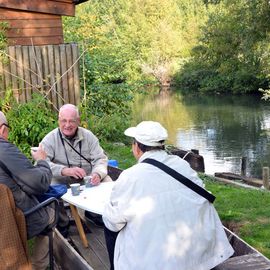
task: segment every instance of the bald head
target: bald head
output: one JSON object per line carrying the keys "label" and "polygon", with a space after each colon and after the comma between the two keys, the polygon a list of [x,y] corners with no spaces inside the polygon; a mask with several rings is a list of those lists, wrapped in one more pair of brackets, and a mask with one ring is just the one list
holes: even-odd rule
{"label": "bald head", "polygon": [[71,104],[66,104],[62,106],[59,110],[59,117],[64,114],[67,113],[76,115],[77,118],[79,118],[79,111],[77,107],[75,105]]}
{"label": "bald head", "polygon": [[61,131],[64,135],[68,137],[72,137],[76,134],[78,127],[80,123],[80,120],[78,108],[75,105],[71,104],[66,104],[62,106],[59,111],[59,117],[58,121],[59,127]]}
{"label": "bald head", "polygon": [[0,113],[0,125],[4,124],[8,124],[7,120],[3,112],[1,110]]}

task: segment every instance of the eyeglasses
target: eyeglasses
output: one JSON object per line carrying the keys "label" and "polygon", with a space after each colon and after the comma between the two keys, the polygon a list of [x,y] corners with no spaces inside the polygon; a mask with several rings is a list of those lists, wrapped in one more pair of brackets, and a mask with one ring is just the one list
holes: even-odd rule
{"label": "eyeglasses", "polygon": [[69,123],[69,124],[73,125],[77,124],[77,119],[75,120],[76,119],[69,120],[63,119],[59,119],[59,121],[61,124],[65,124]]}
{"label": "eyeglasses", "polygon": [[10,129],[10,126],[8,124],[4,123],[0,125],[0,127],[3,126],[5,126]]}

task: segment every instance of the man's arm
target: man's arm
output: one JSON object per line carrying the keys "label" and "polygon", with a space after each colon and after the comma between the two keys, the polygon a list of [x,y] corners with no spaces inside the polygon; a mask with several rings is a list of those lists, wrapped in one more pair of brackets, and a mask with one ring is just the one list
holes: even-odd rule
{"label": "man's arm", "polygon": [[128,175],[125,174],[124,170],[116,181],[111,194],[109,202],[105,206],[102,218],[106,226],[109,230],[117,232],[124,228],[129,220],[133,217],[133,208],[131,202],[132,194],[134,190],[134,184],[130,183]]}
{"label": "man's arm", "polygon": [[29,194],[40,194],[46,192],[49,186],[51,181],[52,175],[50,168],[46,161],[39,159],[35,167],[28,158],[22,153],[19,150],[14,144],[8,143],[8,148],[4,149],[8,153],[2,153],[6,156],[4,162],[7,167],[11,172],[15,180],[22,189],[24,191]]}
{"label": "man's arm", "polygon": [[95,136],[92,142],[89,146],[90,150],[90,154],[92,162],[93,167],[92,170],[92,174],[97,174],[99,175],[101,180],[106,176],[108,172],[107,170],[108,162],[108,158],[105,154],[104,151],[100,145],[98,140]]}

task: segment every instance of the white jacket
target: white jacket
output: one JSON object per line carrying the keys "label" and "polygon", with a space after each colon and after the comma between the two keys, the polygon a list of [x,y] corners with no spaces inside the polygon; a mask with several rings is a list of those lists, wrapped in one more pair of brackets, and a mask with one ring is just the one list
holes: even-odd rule
{"label": "white jacket", "polygon": [[123,172],[116,182],[111,195],[110,201],[105,207],[103,219],[107,228],[113,231],[120,231],[116,241],[114,260],[115,270],[209,270],[233,255],[233,250],[228,241],[217,213],[213,205],[196,193],[153,165],[140,162],[146,158],[153,158],[167,165],[201,186],[204,184],[187,162],[174,155],[169,155],[164,151],[150,151],[144,153],[137,164]]}

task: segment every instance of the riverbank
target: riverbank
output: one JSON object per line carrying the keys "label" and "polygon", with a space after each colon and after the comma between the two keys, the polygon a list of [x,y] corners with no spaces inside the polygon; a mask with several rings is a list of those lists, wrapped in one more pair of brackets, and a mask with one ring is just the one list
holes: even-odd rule
{"label": "riverbank", "polygon": [[[203,180],[206,186],[206,189],[212,192],[217,197],[214,204],[224,225],[234,232],[256,249],[263,253],[266,257],[270,258],[270,232],[269,228],[270,218],[270,192],[254,189],[248,189],[242,186],[234,186],[228,183],[219,182],[215,177],[200,173],[200,176]],[[116,159],[119,164],[119,168],[124,169],[133,165],[137,162],[132,155],[131,146],[127,146],[121,143],[117,144],[108,143],[104,143],[103,146],[110,159]]]}

